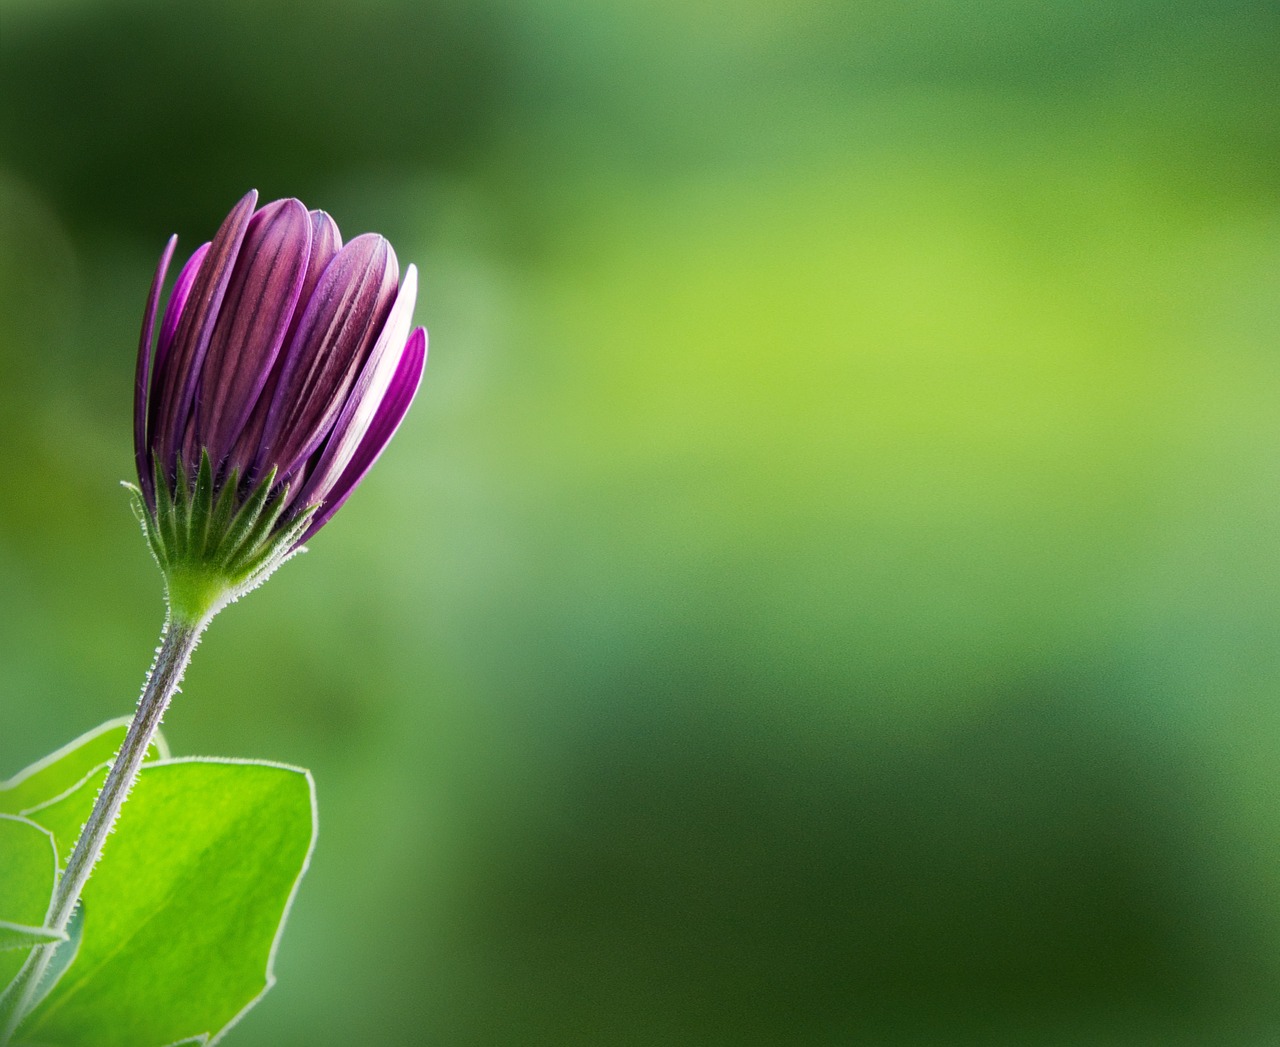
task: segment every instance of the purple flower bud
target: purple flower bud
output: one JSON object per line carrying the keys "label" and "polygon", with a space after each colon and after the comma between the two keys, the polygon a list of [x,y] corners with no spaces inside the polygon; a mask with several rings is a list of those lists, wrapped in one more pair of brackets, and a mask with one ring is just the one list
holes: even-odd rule
{"label": "purple flower bud", "polygon": [[316,532],[348,497],[394,434],[416,391],[425,364],[426,332],[411,326],[418,276],[412,264],[401,278],[395,253],[385,238],[367,233],[343,245],[333,219],[290,198],[255,209],[257,192],[250,192],[235,206],[211,241],[196,250],[178,276],[152,343],[161,290],[177,239],[171,238],[161,258],[146,306],[135,383],[135,449],[145,529],[173,591],[174,574],[220,575],[238,584],[272,560],[271,568]]}

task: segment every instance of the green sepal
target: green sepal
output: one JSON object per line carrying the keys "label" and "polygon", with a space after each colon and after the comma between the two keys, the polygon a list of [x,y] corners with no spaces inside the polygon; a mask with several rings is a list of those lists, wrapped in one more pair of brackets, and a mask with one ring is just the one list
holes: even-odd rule
{"label": "green sepal", "polygon": [[204,557],[213,509],[212,498],[213,481],[211,464],[207,450],[201,453],[201,460],[197,473],[191,506],[190,552],[193,557]]}
{"label": "green sepal", "polygon": [[[244,578],[249,579],[256,579],[258,574],[264,570],[274,570],[271,560],[277,547],[290,548],[301,539],[315,512],[317,507],[311,507],[291,522],[284,531],[280,532],[279,538],[262,544],[258,548],[257,554],[249,557],[244,561]],[[252,584],[256,586],[262,579],[257,579]]]}
{"label": "green sepal", "polygon": [[256,552],[260,551],[265,540],[272,532],[283,510],[284,504],[289,492],[289,488],[287,484],[276,499],[264,505],[262,510],[247,531],[234,546],[228,545],[224,554],[227,565],[246,564],[248,570],[247,561],[254,558]]}
{"label": "green sepal", "polygon": [[186,560],[190,546],[191,508],[190,484],[183,461],[179,458],[173,494],[175,535],[174,548],[175,559]]}
{"label": "green sepal", "polygon": [[[213,506],[209,529],[209,534],[218,535],[225,535],[237,506],[237,495],[239,484],[239,472],[234,467],[222,483]],[[210,547],[206,536],[205,551]]]}
{"label": "green sepal", "polygon": [[[153,468],[156,505],[155,521],[158,525],[156,539],[161,549],[157,559],[164,570],[168,551],[176,549],[176,526],[174,506],[168,483],[157,461]],[[144,521],[148,519],[147,508],[144,503],[142,512]]]}
{"label": "green sepal", "polygon": [[288,517],[283,525],[289,488],[276,488],[274,469],[242,497],[237,474],[234,470],[218,484],[209,454],[204,451],[193,479],[180,462],[172,486],[159,468],[155,470],[156,509],[151,513],[138,489],[128,485],[150,547],[164,575],[171,616],[190,623],[206,620],[221,607],[254,588],[291,555],[315,512],[315,506]]}
{"label": "green sepal", "polygon": [[132,493],[131,504],[137,519],[147,540],[153,556],[159,565],[163,554],[163,548],[158,539],[158,529],[149,525],[149,515],[140,489],[135,485],[124,481],[122,485]]}
{"label": "green sepal", "polygon": [[251,530],[263,510],[275,478],[276,472],[274,468],[257,486],[251,493],[240,510],[234,514],[222,539],[218,544],[220,562],[229,567],[231,563],[231,552],[238,548],[245,535]]}

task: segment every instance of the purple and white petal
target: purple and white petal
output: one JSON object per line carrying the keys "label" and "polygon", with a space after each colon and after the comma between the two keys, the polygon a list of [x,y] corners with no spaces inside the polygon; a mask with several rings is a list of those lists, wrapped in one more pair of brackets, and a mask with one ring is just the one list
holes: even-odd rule
{"label": "purple and white petal", "polygon": [[417,296],[417,268],[410,264],[393,305],[376,343],[348,396],[345,404],[324,444],[320,457],[306,484],[298,491],[297,500],[303,505],[318,501],[342,474],[353,457],[385,396],[403,356]]}
{"label": "purple and white petal", "polygon": [[374,234],[355,238],[339,251],[322,275],[288,348],[261,439],[258,460],[278,466],[282,481],[320,446],[331,428],[381,328],[395,293],[398,273],[395,256],[386,240]]}
{"label": "purple and white petal", "polygon": [[396,432],[418,389],[425,366],[427,347],[426,330],[420,326],[411,333],[388,389],[355,453],[339,478],[323,496],[323,503],[297,544],[307,541],[338,511],[371,468]]}

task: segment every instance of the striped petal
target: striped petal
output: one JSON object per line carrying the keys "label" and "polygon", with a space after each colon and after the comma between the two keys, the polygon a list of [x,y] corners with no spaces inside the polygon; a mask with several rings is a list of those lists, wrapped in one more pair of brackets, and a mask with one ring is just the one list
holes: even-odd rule
{"label": "striped petal", "polygon": [[146,450],[146,433],[147,401],[151,367],[154,325],[161,291],[177,242],[176,235],[170,237],[163,252],[153,279],[145,309],[135,373],[134,416],[135,459],[142,490],[148,506],[154,509],[154,497]]}
{"label": "striped petal", "polygon": [[281,200],[268,205],[255,213],[247,228],[202,365],[195,410],[195,446],[208,450],[216,475],[261,394],[289,327],[302,289],[310,251],[311,223],[307,209],[297,200]]}
{"label": "striped petal", "polygon": [[386,394],[354,454],[339,478],[323,496],[323,503],[297,544],[307,541],[338,511],[371,468],[396,432],[418,389],[425,366],[427,347],[426,330],[420,326],[411,333]]}
{"label": "striped petal", "polygon": [[323,493],[330,489],[347,467],[386,395],[405,350],[417,294],[417,268],[410,265],[383,328],[326,441],[314,469],[296,497],[299,504],[306,505],[323,498]]}
{"label": "striped petal", "polygon": [[[252,191],[239,201],[220,227],[194,280],[186,306],[182,309],[171,349],[157,376],[159,391],[153,446],[166,475],[173,476],[180,446],[185,435],[201,367],[227,286],[257,198],[256,191]],[[189,472],[194,472],[194,462],[188,462]]]}
{"label": "striped petal", "polygon": [[311,300],[321,276],[343,246],[339,229],[335,221],[324,211],[316,210],[309,213],[312,231],[311,248],[307,269],[299,299],[299,307],[294,314],[286,342],[293,337],[302,319],[306,305]]}
{"label": "striped petal", "polygon": [[181,271],[170,294],[162,320],[153,363],[153,377],[148,395],[147,416],[148,467],[145,476],[145,489],[150,489],[153,482],[154,470],[150,467],[156,456],[156,435],[158,423],[161,377],[166,372],[176,331],[195,279],[211,244],[207,242],[194,252]]}
{"label": "striped petal", "polygon": [[396,290],[398,267],[390,246],[384,238],[370,234],[358,237],[341,249],[323,273],[288,348],[264,427],[258,461],[277,466],[283,481],[316,450],[329,432],[379,332]]}
{"label": "striped petal", "polygon": [[210,247],[210,243],[206,242],[195,251],[182,268],[171,292],[162,319],[156,352],[155,368],[158,374],[163,366],[171,348],[181,315],[186,303],[199,268]]}
{"label": "striped petal", "polygon": [[[273,367],[262,390],[229,455],[228,469],[234,468],[246,483],[255,482],[269,466],[259,461],[259,451],[266,420],[285,361],[285,353],[278,353]],[[306,271],[284,344],[291,343],[322,274],[341,248],[341,238],[337,225],[329,215],[322,211],[311,211],[310,215],[312,235]]]}

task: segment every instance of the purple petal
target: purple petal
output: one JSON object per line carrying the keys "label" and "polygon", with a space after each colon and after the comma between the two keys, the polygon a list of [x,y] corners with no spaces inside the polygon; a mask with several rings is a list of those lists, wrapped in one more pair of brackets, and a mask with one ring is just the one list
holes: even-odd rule
{"label": "purple petal", "polygon": [[324,211],[316,210],[309,213],[312,229],[311,252],[299,300],[299,308],[295,311],[288,334],[288,339],[292,338],[300,323],[306,306],[310,301],[324,271],[343,246],[339,229],[335,221]]}
{"label": "purple petal", "polygon": [[426,330],[420,326],[411,333],[388,389],[369,427],[345,470],[327,493],[321,507],[297,544],[302,544],[318,531],[339,509],[368,472],[396,432],[416,393],[424,370],[427,348]]}
{"label": "purple petal", "polygon": [[206,242],[195,251],[182,268],[169,297],[162,319],[156,353],[156,370],[158,374],[168,356],[178,324],[200,265],[209,250],[210,243]]}
{"label": "purple petal", "polygon": [[135,460],[140,483],[147,505],[154,510],[154,493],[146,451],[146,432],[147,398],[151,366],[154,325],[161,291],[177,242],[176,235],[170,237],[163,251],[152,282],[145,309],[135,373],[134,434],[135,444]]}
{"label": "purple petal", "polygon": [[205,243],[193,253],[181,270],[169,297],[162,320],[153,363],[153,372],[148,399],[146,428],[148,449],[148,465],[146,479],[147,491],[153,486],[152,467],[156,451],[156,437],[159,409],[160,392],[167,369],[174,336],[193,283],[211,244]]}
{"label": "purple petal", "polygon": [[167,474],[173,471],[191,410],[201,366],[226,289],[257,198],[256,191],[250,191],[231,211],[216,234],[192,286],[187,305],[182,310],[170,352],[162,372],[156,375],[160,384],[156,423],[151,442]]}
{"label": "purple petal", "polygon": [[315,451],[327,435],[382,326],[396,290],[398,266],[387,240],[375,235],[363,235],[343,247],[323,273],[286,353],[262,436],[257,462],[276,464],[283,480]]}
{"label": "purple petal", "polygon": [[[228,469],[235,468],[244,480],[253,481],[263,471],[259,451],[266,420],[285,361],[285,353],[277,353],[274,365],[260,394],[229,456]],[[342,246],[339,230],[332,218],[324,211],[311,211],[310,215],[312,234],[306,272],[283,346],[291,344],[294,335],[321,276]]]}
{"label": "purple petal", "polygon": [[264,206],[249,222],[201,368],[195,408],[197,452],[206,447],[216,470],[221,466],[257,401],[283,342],[299,298],[310,254],[311,222],[306,208],[297,200],[280,200]]}
{"label": "purple petal", "polygon": [[352,458],[385,396],[402,357],[411,325],[417,292],[417,268],[410,265],[383,328],[340,413],[321,451],[319,459],[305,486],[299,489],[296,499],[301,505],[320,498],[342,474]]}

